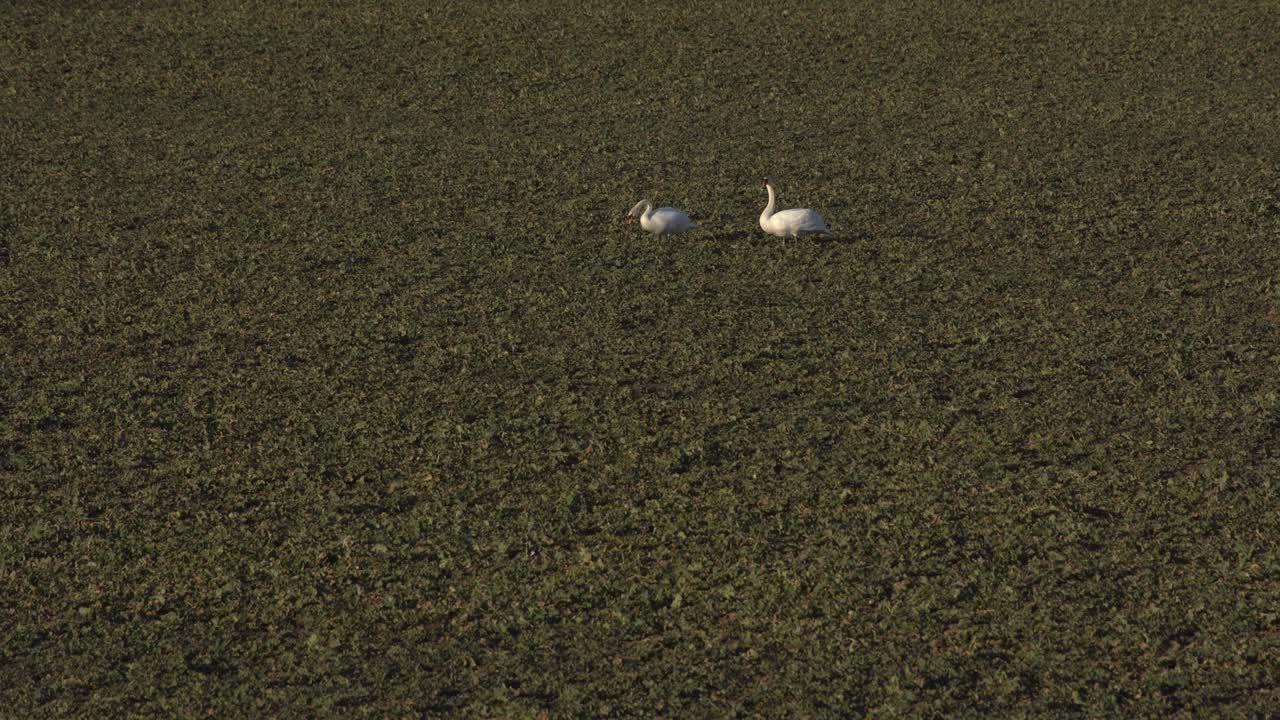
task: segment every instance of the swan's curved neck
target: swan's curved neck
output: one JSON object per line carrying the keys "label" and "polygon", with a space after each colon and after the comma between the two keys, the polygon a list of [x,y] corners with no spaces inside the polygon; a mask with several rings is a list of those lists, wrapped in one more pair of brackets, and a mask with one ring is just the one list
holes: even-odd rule
{"label": "swan's curved neck", "polygon": [[768,194],[768,203],[761,214],[761,219],[764,220],[772,216],[774,212],[776,197],[774,188],[771,184],[767,184],[766,187]]}
{"label": "swan's curved neck", "polygon": [[641,200],[634,206],[628,214],[630,216],[636,216],[643,209],[644,211],[641,215],[642,220],[648,218],[651,214],[653,209],[650,201],[646,200]]}

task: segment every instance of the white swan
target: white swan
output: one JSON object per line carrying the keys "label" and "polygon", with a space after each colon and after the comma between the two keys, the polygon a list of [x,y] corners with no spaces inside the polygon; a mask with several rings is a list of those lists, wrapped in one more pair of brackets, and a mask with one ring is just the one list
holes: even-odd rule
{"label": "white swan", "polygon": [[692,222],[687,214],[675,208],[665,207],[654,209],[651,202],[647,200],[641,200],[628,212],[627,221],[629,225],[641,208],[645,210],[640,216],[640,224],[642,229],[659,236],[678,234],[701,227],[697,224]]}
{"label": "white swan", "polygon": [[768,203],[761,214],[759,222],[760,226],[766,233],[780,237],[800,238],[810,235],[834,235],[818,213],[810,209],[791,209],[775,212],[775,189],[771,178],[766,177],[763,182],[768,194]]}

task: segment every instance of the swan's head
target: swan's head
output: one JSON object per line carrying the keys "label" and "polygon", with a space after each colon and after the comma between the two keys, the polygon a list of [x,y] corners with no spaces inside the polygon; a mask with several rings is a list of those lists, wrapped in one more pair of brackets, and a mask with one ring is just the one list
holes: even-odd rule
{"label": "swan's head", "polygon": [[762,187],[768,187],[772,185],[772,181],[771,177],[766,176],[763,180]]}

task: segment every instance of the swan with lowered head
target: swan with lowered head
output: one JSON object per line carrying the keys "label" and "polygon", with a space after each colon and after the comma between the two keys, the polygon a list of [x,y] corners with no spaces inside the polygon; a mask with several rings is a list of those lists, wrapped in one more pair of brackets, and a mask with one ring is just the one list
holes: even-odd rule
{"label": "swan with lowered head", "polygon": [[651,202],[647,200],[641,200],[628,212],[627,221],[629,225],[636,215],[643,209],[643,213],[639,215],[641,228],[658,236],[680,234],[701,227],[697,224],[692,222],[688,215],[682,211],[671,207],[665,207],[654,209]]}
{"label": "swan with lowered head", "polygon": [[763,182],[768,194],[768,203],[761,214],[759,222],[761,228],[767,233],[779,237],[802,238],[809,235],[834,235],[818,212],[810,209],[790,209],[775,212],[776,192],[771,178],[766,177]]}

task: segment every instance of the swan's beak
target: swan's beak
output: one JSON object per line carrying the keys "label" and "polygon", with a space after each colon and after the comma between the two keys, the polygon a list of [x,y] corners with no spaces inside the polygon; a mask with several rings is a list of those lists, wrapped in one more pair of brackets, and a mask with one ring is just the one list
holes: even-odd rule
{"label": "swan's beak", "polygon": [[633,216],[629,215],[627,217],[627,224],[632,224]]}

